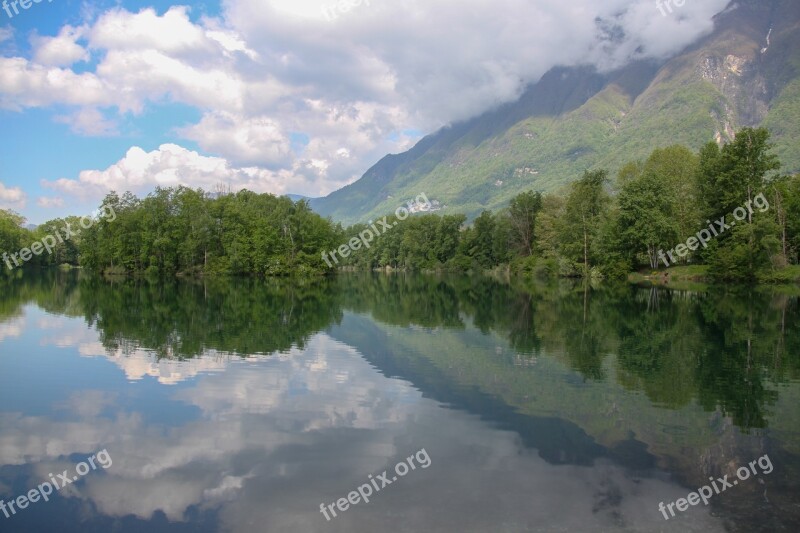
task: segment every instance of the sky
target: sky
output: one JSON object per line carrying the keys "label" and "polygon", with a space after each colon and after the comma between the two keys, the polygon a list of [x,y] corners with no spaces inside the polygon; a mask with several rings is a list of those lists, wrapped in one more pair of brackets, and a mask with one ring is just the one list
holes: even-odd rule
{"label": "sky", "polygon": [[633,60],[670,57],[713,29],[713,16],[726,8],[730,0],[685,0],[683,6],[647,0],[287,0],[203,0],[184,5],[152,0],[134,1],[21,0],[0,0],[0,209],[12,209],[36,224],[61,216],[92,213],[109,190],[147,196],[155,187],[182,185],[212,191],[218,186],[279,194],[323,196],[356,180],[386,154],[406,151],[425,135],[518,98],[522,91],[554,66],[593,65],[602,71],[620,67]]}

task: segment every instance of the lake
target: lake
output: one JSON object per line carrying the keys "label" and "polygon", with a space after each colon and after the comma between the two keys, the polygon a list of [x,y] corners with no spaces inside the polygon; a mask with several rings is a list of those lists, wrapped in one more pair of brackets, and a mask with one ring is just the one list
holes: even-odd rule
{"label": "lake", "polygon": [[800,523],[800,310],[798,295],[775,288],[672,291],[627,285],[587,287],[566,282],[521,286],[483,277],[353,274],[313,281],[202,280],[192,281],[104,280],[71,272],[28,273],[18,280],[2,282],[0,297],[0,494],[1,532],[252,532],[799,531]]}

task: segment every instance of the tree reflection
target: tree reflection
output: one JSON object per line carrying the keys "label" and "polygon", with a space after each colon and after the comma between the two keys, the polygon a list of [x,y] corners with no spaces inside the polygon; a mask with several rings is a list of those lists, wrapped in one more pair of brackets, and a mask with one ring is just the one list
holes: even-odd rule
{"label": "tree reflection", "polygon": [[[367,314],[379,323],[393,326],[464,331],[474,328],[482,334],[507,339],[508,348],[521,360],[544,356],[557,359],[587,380],[609,380],[608,368],[616,368],[612,378],[631,391],[643,391],[654,404],[676,409],[695,401],[708,411],[720,410],[743,429],[765,427],[778,396],[776,384],[800,377],[800,336],[790,334],[800,327],[798,297],[770,291],[711,290],[705,293],[643,289],[628,285],[604,285],[596,288],[564,282],[528,286],[504,283],[489,277],[356,274],[304,282],[281,280],[242,280],[148,281],[144,279],[109,280],[56,270],[0,280],[0,321],[19,315],[24,304],[31,301],[49,312],[81,317],[98,329],[101,343],[109,350],[142,348],[153,351],[158,357],[191,358],[210,350],[243,355],[270,354],[304,346],[311,336],[341,322],[344,312]],[[453,347],[447,357],[467,357]],[[525,376],[521,374],[515,386],[525,389]],[[423,353],[433,359],[442,353]],[[487,361],[497,356],[486,351]]]}

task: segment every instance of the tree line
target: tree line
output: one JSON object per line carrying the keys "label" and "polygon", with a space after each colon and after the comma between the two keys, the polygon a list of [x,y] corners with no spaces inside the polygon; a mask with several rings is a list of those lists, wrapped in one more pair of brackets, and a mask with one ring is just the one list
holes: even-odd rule
{"label": "tree line", "polygon": [[[36,256],[27,264],[41,266],[71,264],[102,272],[201,275],[223,274],[268,276],[323,275],[337,268],[472,271],[506,268],[515,273],[575,277],[620,278],[635,270],[678,265],[707,265],[711,278],[727,281],[749,281],[781,271],[800,262],[800,176],[778,175],[780,163],[771,152],[768,130],[744,128],[729,145],[720,146],[712,141],[696,153],[681,145],[654,150],[647,160],[625,164],[613,181],[606,170],[589,171],[560,192],[546,195],[533,191],[517,194],[501,212],[484,211],[468,225],[466,215],[420,214],[401,221],[393,215],[386,218],[393,228],[336,265],[327,265],[322,253],[340,247],[370,227],[371,221],[346,228],[313,212],[307,202],[248,191],[208,193],[184,187],[158,188],[143,200],[130,193],[108,193],[103,208],[115,210],[115,219],[101,219],[73,239],[57,244],[53,253]],[[69,222],[76,227],[78,217],[53,220],[31,231],[22,227],[24,220],[13,212],[0,211],[0,250],[17,251]],[[692,246],[692,237],[727,216],[727,230]],[[751,210],[733,226],[731,213],[762,198],[769,209]]]}
{"label": "tree line", "polygon": [[[342,228],[312,212],[306,201],[294,202],[288,198],[244,190],[235,194],[217,192],[213,194],[185,187],[159,188],[142,200],[129,192],[120,196],[113,191],[104,198],[102,210],[114,212],[115,218],[98,218],[93,225],[68,241],[57,245],[52,255],[43,254],[26,263],[34,266],[73,265],[107,273],[179,274],[184,275],[219,274],[273,276],[312,275],[325,272],[326,267],[320,257],[320,251],[338,244]],[[70,223],[77,228],[77,218],[57,219],[29,231],[19,226],[20,218],[7,211],[0,219],[9,219],[9,223],[0,226],[0,242],[5,250],[18,250]]]}

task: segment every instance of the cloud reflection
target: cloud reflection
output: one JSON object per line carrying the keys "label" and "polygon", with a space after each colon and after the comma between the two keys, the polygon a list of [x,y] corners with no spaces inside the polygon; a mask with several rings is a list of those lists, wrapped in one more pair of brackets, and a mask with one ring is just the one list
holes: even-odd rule
{"label": "cloud reflection", "polygon": [[[146,422],[147,409],[159,409],[134,396],[147,392],[124,383],[116,392],[82,390],[60,401],[51,416],[36,416],[7,409],[0,413],[0,464],[28,468],[30,486],[74,465],[69,455],[88,455],[106,447],[114,460],[113,467],[66,488],[60,495],[81,499],[99,514],[111,517],[133,516],[145,521],[162,511],[170,522],[197,522],[213,515],[221,530],[235,532],[268,531],[367,531],[384,530],[428,531],[569,530],[598,531],[619,528],[642,531],[668,527],[683,531],[722,531],[721,523],[701,507],[666,525],[656,509],[657,501],[678,499],[687,491],[667,481],[632,473],[609,462],[599,462],[592,467],[550,464],[523,445],[517,433],[499,430],[472,414],[443,408],[438,402],[426,398],[408,382],[385,377],[368,364],[356,350],[323,334],[314,335],[305,347],[274,356],[243,358],[213,353],[188,361],[154,360],[152,354],[136,349],[101,352],[95,331],[68,320],[49,335],[47,342],[67,350],[66,357],[104,357],[118,365],[129,380],[152,376],[162,384],[177,384],[168,401],[197,407],[201,418],[167,424]],[[407,476],[374,498],[329,523],[318,512],[320,502],[330,502],[424,446],[432,458],[432,467]],[[52,517],[66,531],[78,531],[87,515]],[[9,498],[11,481],[0,469],[0,497]],[[120,397],[133,395],[137,412],[124,412]],[[49,513],[45,506],[30,508],[31,513]],[[22,390],[21,406],[28,400]]]}

